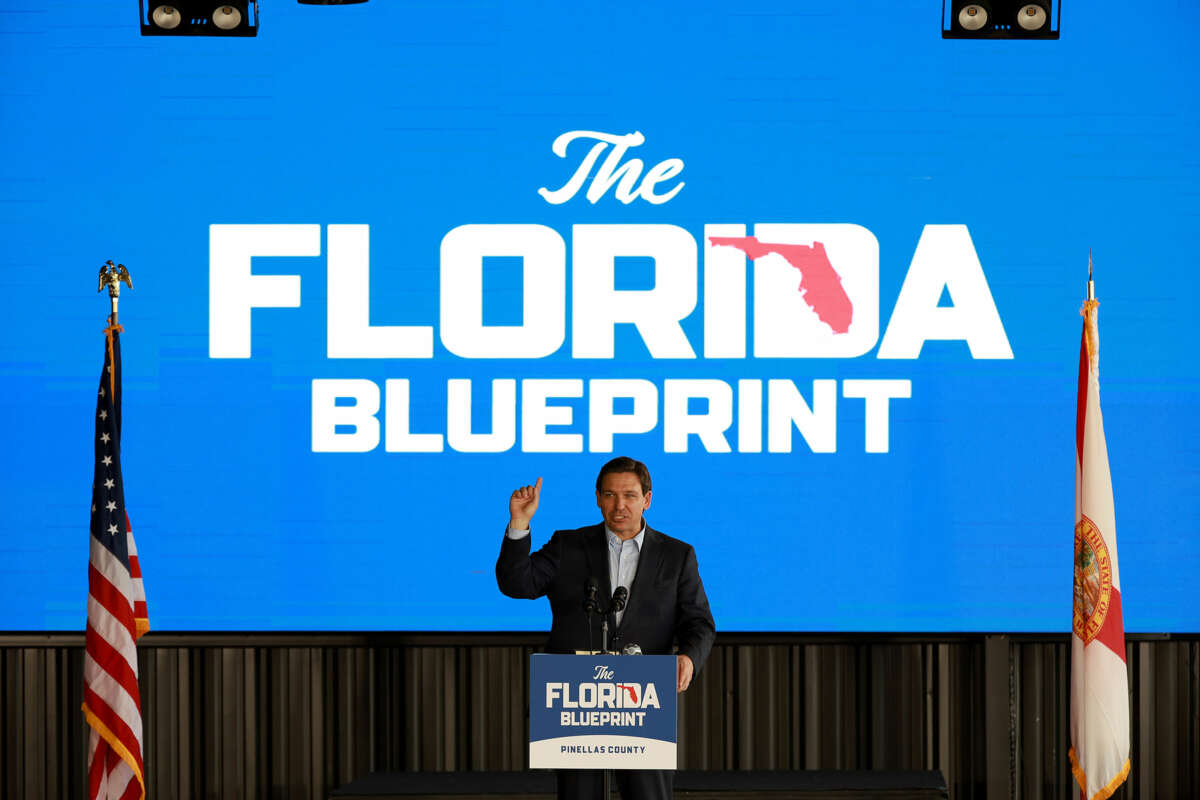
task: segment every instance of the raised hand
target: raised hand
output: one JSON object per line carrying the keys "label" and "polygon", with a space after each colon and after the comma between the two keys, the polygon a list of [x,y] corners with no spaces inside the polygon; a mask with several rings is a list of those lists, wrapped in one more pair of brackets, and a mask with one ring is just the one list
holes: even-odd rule
{"label": "raised hand", "polygon": [[509,528],[515,530],[523,530],[529,528],[530,522],[538,507],[542,482],[540,475],[533,486],[527,485],[516,490],[511,495],[509,505],[510,517]]}

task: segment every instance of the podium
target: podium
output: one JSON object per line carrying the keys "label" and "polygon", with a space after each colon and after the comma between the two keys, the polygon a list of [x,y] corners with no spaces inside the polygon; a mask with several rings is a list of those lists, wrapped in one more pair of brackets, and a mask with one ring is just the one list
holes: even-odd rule
{"label": "podium", "polygon": [[533,654],[530,663],[529,767],[536,769],[677,769],[677,699],[676,688],[677,660],[675,656],[571,655]]}

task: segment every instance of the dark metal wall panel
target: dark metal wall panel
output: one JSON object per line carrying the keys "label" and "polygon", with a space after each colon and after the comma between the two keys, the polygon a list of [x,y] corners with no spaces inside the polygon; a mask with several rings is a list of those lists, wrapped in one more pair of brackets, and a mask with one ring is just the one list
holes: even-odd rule
{"label": "dark metal wall panel", "polygon": [[1069,645],[1061,644],[1016,645],[1013,657],[1015,662],[1017,694],[1019,699],[1017,733],[1020,743],[1020,757],[1016,765],[1019,796],[1052,799],[1078,796],[1067,792],[1071,780],[1067,756],[1069,745]]}
{"label": "dark metal wall panel", "polygon": [[732,741],[732,693],[725,693],[725,677],[730,671],[729,663],[735,656],[734,647],[713,650],[706,665],[693,682],[679,708],[678,724],[679,760],[696,765],[696,769],[717,769],[720,764],[731,763],[733,758]]}
{"label": "dark metal wall panel", "polygon": [[938,717],[945,721],[939,731],[938,761],[933,767],[941,770],[958,798],[987,798],[985,781],[986,767],[983,668],[983,646],[965,647],[958,643],[939,645],[939,677],[939,693],[937,701],[944,711]]}
{"label": "dark metal wall panel", "polygon": [[857,758],[851,762],[845,757],[858,754],[857,730],[856,645],[806,645],[804,664],[805,704],[803,711],[805,718],[804,769],[849,769],[858,767]]}
{"label": "dark metal wall panel", "polygon": [[1178,786],[1200,786],[1200,677],[1200,642],[1131,643],[1128,647],[1132,669],[1132,711],[1131,718],[1135,748],[1147,755],[1135,763],[1132,778],[1140,797],[1166,796]]}
{"label": "dark metal wall panel", "polygon": [[[151,635],[138,647],[150,796],[197,800],[212,798],[324,798],[329,789],[376,770],[518,770],[527,767],[528,659],[541,637],[525,635]],[[955,798],[1018,798],[1068,800],[1076,797],[1066,759],[1069,736],[1069,647],[1065,638],[1021,636],[902,637],[720,636],[708,663],[680,703],[680,760],[685,769],[940,769]],[[87,731],[82,716],[82,636],[9,634],[0,636],[0,796],[7,798],[84,798]],[[1200,638],[1135,639],[1128,644],[1134,767],[1132,778],[1114,797],[1139,800],[1200,797]]]}

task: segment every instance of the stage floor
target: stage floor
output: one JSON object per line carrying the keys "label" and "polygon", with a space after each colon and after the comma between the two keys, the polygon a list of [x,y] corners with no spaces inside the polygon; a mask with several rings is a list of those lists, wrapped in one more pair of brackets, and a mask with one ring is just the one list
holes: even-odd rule
{"label": "stage floor", "polygon": [[[870,797],[891,800],[933,800],[947,797],[947,787],[941,773],[936,771],[857,771],[815,770],[808,771],[679,771],[675,778],[675,796],[689,800],[730,800],[734,798],[767,796],[773,800],[865,800]],[[442,800],[492,800],[496,798],[555,798],[554,772],[543,770],[522,772],[389,772],[373,773],[333,791],[329,797],[339,800],[416,800],[423,798]]]}

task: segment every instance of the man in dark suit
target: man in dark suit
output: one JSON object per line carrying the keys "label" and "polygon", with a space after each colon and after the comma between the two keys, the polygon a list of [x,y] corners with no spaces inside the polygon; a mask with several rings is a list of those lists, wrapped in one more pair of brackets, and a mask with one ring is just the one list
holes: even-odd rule
{"label": "man in dark suit", "polygon": [[[610,648],[616,650],[636,643],[645,654],[677,654],[677,691],[685,691],[709,654],[715,634],[714,623],[700,576],[692,546],[647,527],[642,515],[651,504],[651,480],[643,463],[622,456],[603,465],[596,482],[596,497],[604,523],[574,530],[558,530],[542,548],[531,554],[530,522],[538,507],[542,481],[515,490],[510,497],[510,519],[496,567],[498,586],[504,594],[517,598],[548,596],[554,616],[547,651],[555,654],[599,649],[601,621],[583,611],[588,580],[595,579],[601,604],[606,607],[617,586],[625,586],[629,596],[624,612],[609,614]],[[624,800],[670,798],[673,772],[617,770],[617,782]],[[601,797],[601,773],[594,770],[559,770],[558,797],[585,800]]]}

